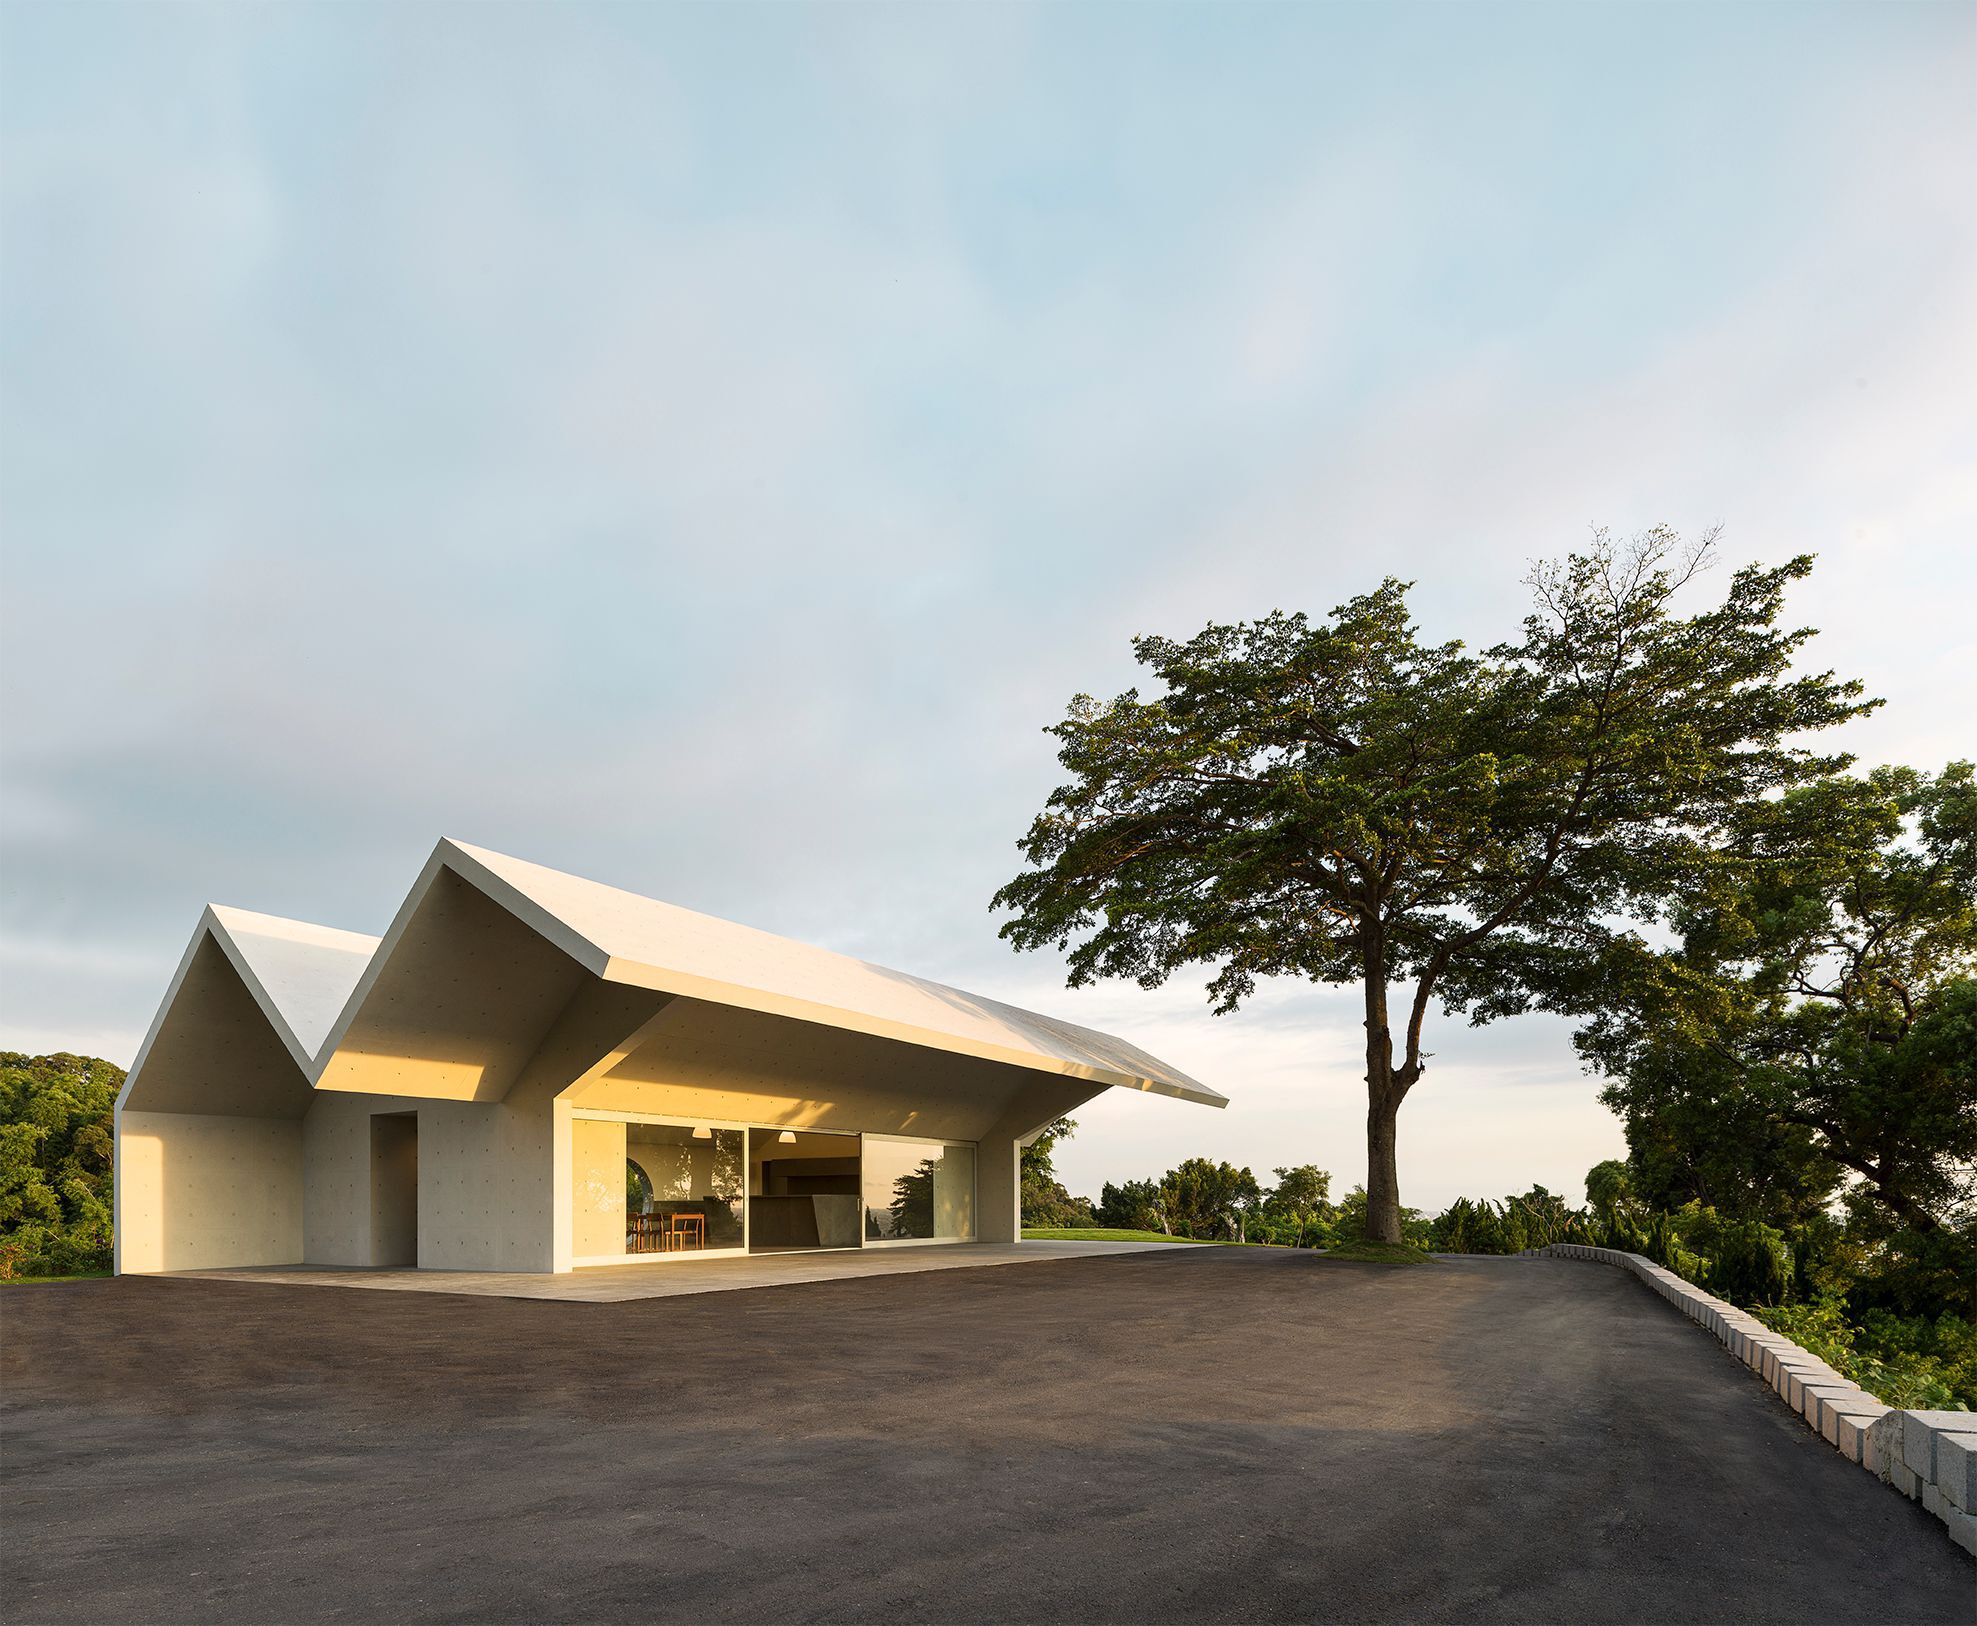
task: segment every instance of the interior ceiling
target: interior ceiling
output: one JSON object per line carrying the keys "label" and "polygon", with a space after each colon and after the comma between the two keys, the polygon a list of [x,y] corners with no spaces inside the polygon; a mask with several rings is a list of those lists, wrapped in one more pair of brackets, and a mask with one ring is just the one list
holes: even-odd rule
{"label": "interior ceiling", "polygon": [[855,1134],[805,1131],[794,1132],[794,1141],[782,1143],[774,1130],[755,1130],[753,1137],[752,1152],[757,1161],[781,1162],[807,1159],[838,1160],[857,1156],[859,1141]]}
{"label": "interior ceiling", "polygon": [[297,1119],[305,1113],[312,1096],[306,1077],[223,949],[210,933],[202,933],[178,990],[122,1102],[126,1110]]}
{"label": "interior ceiling", "polygon": [[977,1140],[1041,1083],[1049,1084],[1054,1096],[1083,1101],[1102,1091],[1105,1085],[757,1012],[678,997],[665,1009],[633,1051],[604,1075],[569,1092],[571,1104],[611,1110],[701,1114],[711,1118]]}

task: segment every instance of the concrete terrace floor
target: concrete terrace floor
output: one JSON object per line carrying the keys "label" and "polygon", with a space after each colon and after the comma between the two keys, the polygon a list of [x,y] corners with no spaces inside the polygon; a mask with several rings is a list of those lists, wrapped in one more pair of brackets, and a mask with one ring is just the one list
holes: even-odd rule
{"label": "concrete terrace floor", "polygon": [[9,1623],[415,1621],[1970,1621],[1977,1571],[1924,1512],[1838,1457],[1712,1340],[1620,1271],[1562,1260],[1461,1260],[1397,1270],[1272,1250],[1179,1248],[1000,1269],[941,1270],[603,1305],[148,1277],[4,1291],[4,1593]]}
{"label": "concrete terrace floor", "polygon": [[237,1268],[172,1274],[177,1278],[297,1286],[322,1286],[603,1303],[838,1280],[1188,1247],[1192,1244],[1032,1240],[1017,1244],[956,1244],[790,1252],[704,1259],[686,1258],[585,1268],[560,1274],[541,1273],[301,1266]]}

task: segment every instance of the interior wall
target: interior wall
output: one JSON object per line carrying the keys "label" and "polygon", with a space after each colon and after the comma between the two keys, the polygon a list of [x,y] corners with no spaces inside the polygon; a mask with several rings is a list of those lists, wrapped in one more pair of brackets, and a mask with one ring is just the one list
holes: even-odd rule
{"label": "interior wall", "polygon": [[852,1195],[859,1194],[860,1161],[855,1155],[841,1158],[769,1158],[758,1162],[750,1185],[754,1195],[786,1195],[799,1188],[805,1192],[834,1191]]}
{"label": "interior wall", "polygon": [[296,1263],[304,1258],[302,1124],[293,1119],[124,1111],[117,1115],[117,1163],[114,1199],[116,1267],[120,1274]]}

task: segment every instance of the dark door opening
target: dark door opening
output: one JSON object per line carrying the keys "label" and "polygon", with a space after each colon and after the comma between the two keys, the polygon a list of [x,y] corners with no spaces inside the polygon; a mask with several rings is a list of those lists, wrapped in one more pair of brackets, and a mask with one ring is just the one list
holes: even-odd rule
{"label": "dark door opening", "polygon": [[379,1266],[416,1266],[419,1262],[418,1235],[418,1126],[416,1113],[374,1115],[371,1120],[371,1154],[372,1264]]}

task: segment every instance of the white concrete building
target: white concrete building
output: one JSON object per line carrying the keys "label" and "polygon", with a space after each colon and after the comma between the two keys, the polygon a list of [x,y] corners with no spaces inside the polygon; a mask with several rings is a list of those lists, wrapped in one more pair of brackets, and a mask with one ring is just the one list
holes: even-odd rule
{"label": "white concrete building", "polygon": [[540,1272],[793,1249],[1018,1239],[1018,1149],[1046,1125],[1112,1086],[1221,1106],[1224,1098],[1123,1041],[938,984],[443,839],[382,939],[219,907],[206,908],[116,1105],[116,1267],[120,1273],[298,1263]]}

